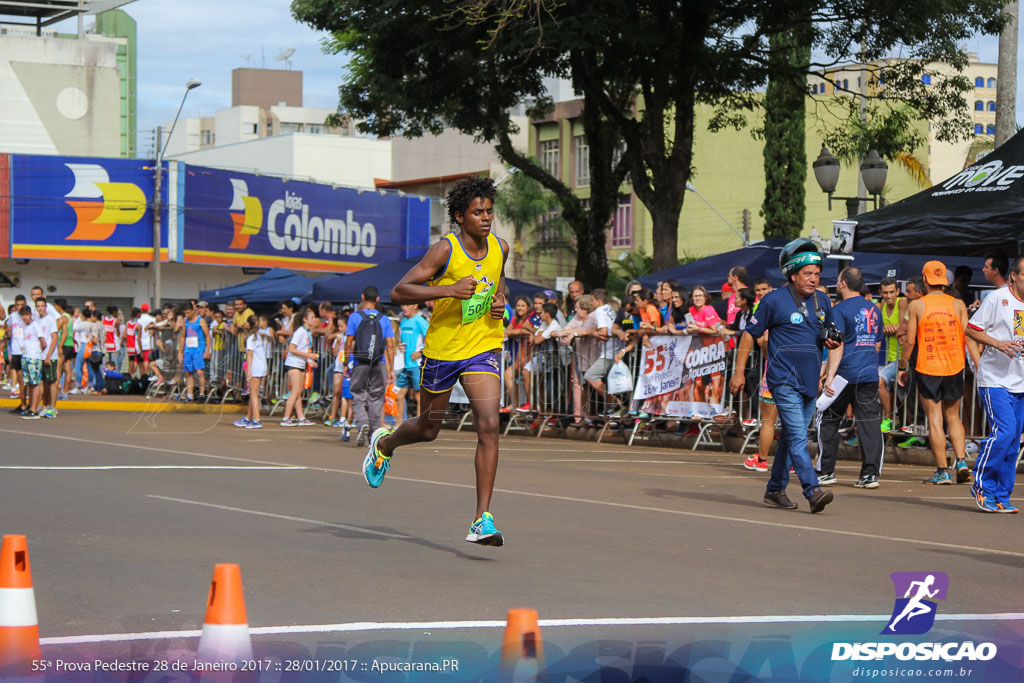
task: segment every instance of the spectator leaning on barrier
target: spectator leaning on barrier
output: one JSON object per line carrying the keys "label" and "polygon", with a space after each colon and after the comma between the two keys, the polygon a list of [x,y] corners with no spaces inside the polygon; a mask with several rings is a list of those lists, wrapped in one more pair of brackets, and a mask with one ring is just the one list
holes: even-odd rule
{"label": "spectator leaning on barrier", "polygon": [[916,381],[922,407],[929,424],[929,441],[936,464],[936,473],[922,482],[927,484],[950,485],[952,481],[947,465],[943,419],[945,418],[956,459],[955,468],[957,484],[970,481],[970,473],[965,458],[965,436],[960,414],[960,405],[964,394],[965,344],[964,328],[967,324],[967,311],[964,302],[945,293],[946,281],[946,266],[938,261],[931,261],[925,264],[923,271],[928,294],[910,304],[907,337],[900,364],[899,383],[905,386],[911,355],[916,349]]}
{"label": "spectator leaning on barrier", "polygon": [[740,308],[737,302],[738,292],[742,289],[747,287],[747,280],[748,276],[747,269],[741,266],[738,266],[731,269],[728,276],[728,283],[733,291],[727,301],[727,311],[725,321],[726,324],[731,324],[739,313]]}
{"label": "spectator leaning on barrier", "polygon": [[517,391],[516,379],[521,375],[523,368],[530,358],[529,340],[533,336],[535,328],[530,321],[532,316],[531,300],[524,296],[520,296],[515,299],[514,311],[504,331],[504,337],[508,341],[510,364],[504,370],[504,382],[509,398],[509,405],[504,406],[500,411],[506,413],[511,410],[511,406],[520,407],[528,409],[529,403],[528,393],[521,403]]}
{"label": "spectator leaning on barrier", "polygon": [[979,508],[987,512],[1016,513],[1019,509],[1009,501],[1014,488],[1020,436],[1024,430],[1024,331],[1024,257],[1013,258],[1010,269],[1011,283],[1002,286],[985,299],[970,321],[965,334],[984,347],[978,362],[978,388],[990,426],[990,434],[980,450],[974,467],[975,481],[971,491]]}
{"label": "spectator leaning on barrier", "polygon": [[575,314],[575,303],[585,292],[583,283],[578,280],[570,282],[567,289],[566,306],[566,313],[570,320]]}
{"label": "spectator leaning on barrier", "polygon": [[[878,488],[885,445],[880,426],[881,416],[878,395],[878,352],[884,338],[881,316],[878,307],[864,300],[860,294],[864,278],[857,268],[845,268],[839,275],[837,289],[842,301],[832,309],[836,327],[843,336],[842,352],[830,353],[824,389],[826,395],[835,397],[831,405],[819,413],[818,428],[818,481],[823,486],[837,483],[835,470],[838,448],[840,423],[851,404],[856,421],[862,462],[859,477],[854,486],[858,488]],[[836,376],[840,376],[849,383],[836,395],[832,385]],[[842,356],[837,364],[833,360],[833,355]]]}
{"label": "spectator leaning on barrier", "polygon": [[808,451],[807,437],[822,377],[822,346],[827,347],[838,366],[842,343],[833,332],[831,307],[828,297],[816,293],[824,258],[813,241],[799,238],[787,244],[780,254],[780,267],[790,286],[766,295],[741,338],[730,388],[733,393],[739,393],[744,388],[746,367],[755,339],[769,331],[767,381],[782,421],[782,439],[777,450],[763,501],[766,505],[791,509],[799,507],[786,496],[790,465],[794,467],[813,514],[819,512],[833,500],[833,493],[820,488]]}
{"label": "spectator leaning on barrier", "polygon": [[605,381],[614,363],[614,357],[617,351],[618,341],[611,333],[615,318],[615,312],[607,302],[608,296],[606,290],[599,288],[594,290],[591,294],[598,306],[592,314],[595,319],[595,330],[589,331],[588,336],[592,336],[600,342],[600,349],[598,357],[584,375],[586,382],[605,400],[607,408],[609,399],[617,405],[616,410],[620,410],[625,406],[619,397],[606,391],[606,385]]}
{"label": "spectator leaning on barrier", "polygon": [[531,386],[531,373],[535,371],[542,373],[549,368],[553,358],[548,349],[544,345],[551,337],[562,329],[562,325],[558,321],[557,316],[558,310],[556,304],[548,302],[543,305],[541,311],[542,324],[530,341],[534,349],[531,360],[524,365],[522,373],[524,388],[527,398],[527,403],[516,409],[522,411],[530,411],[532,402],[533,408],[537,408],[536,402],[532,401]]}
{"label": "spectator leaning on barrier", "polygon": [[710,304],[710,297],[706,288],[702,285],[697,285],[691,292],[691,305],[689,309],[689,313],[693,320],[688,326],[687,333],[692,334],[712,335],[717,334],[722,326],[721,320],[718,314]]}
{"label": "spectator leaning on barrier", "polygon": [[579,334],[586,329],[590,318],[590,314],[594,309],[594,299],[589,295],[583,294],[575,299],[575,310],[573,316],[562,330],[555,332],[553,336],[560,339],[561,343],[573,347],[573,372],[571,376],[575,422],[581,421],[583,416],[582,409],[583,401],[582,386],[583,382],[582,377],[586,370],[593,361],[593,355],[590,351],[590,344],[581,343],[573,344]]}

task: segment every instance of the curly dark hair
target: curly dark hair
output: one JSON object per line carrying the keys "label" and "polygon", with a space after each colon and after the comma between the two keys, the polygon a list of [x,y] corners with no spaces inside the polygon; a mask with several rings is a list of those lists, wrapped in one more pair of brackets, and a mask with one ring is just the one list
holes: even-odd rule
{"label": "curly dark hair", "polygon": [[488,178],[469,176],[457,182],[447,193],[446,201],[450,220],[453,225],[457,225],[455,214],[460,213],[465,214],[473,200],[477,198],[490,199],[493,203],[496,197],[496,189],[492,180]]}

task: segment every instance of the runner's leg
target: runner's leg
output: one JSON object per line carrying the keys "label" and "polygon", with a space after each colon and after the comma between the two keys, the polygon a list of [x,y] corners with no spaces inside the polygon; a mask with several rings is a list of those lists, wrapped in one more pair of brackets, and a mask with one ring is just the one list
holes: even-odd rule
{"label": "runner's leg", "polygon": [[483,513],[489,511],[498,461],[498,443],[501,382],[498,376],[486,373],[463,374],[461,380],[472,410],[477,432],[477,445],[475,457],[477,504],[475,519],[479,519]]}

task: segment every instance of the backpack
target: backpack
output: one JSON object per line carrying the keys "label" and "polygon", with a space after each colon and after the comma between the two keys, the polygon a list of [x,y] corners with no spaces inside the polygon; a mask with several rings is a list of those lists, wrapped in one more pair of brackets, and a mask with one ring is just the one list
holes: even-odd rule
{"label": "backpack", "polygon": [[353,352],[353,356],[358,362],[373,365],[378,364],[384,356],[385,348],[385,340],[379,319],[380,313],[376,312],[371,316],[368,311],[360,312],[362,319],[356,330]]}

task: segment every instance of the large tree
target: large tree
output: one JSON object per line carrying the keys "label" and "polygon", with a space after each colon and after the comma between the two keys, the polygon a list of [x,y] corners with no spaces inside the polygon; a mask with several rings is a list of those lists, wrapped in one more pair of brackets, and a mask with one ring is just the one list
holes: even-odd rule
{"label": "large tree", "polygon": [[[293,0],[293,15],[315,27],[335,32],[330,48],[352,54],[349,73],[341,88],[341,105],[369,130],[382,134],[434,132],[447,124],[495,142],[504,158],[553,191],[562,203],[563,215],[580,239],[578,272],[595,273],[587,259],[604,259],[603,237],[623,168],[627,166],[633,188],[652,216],[654,269],[674,266],[678,251],[678,222],[692,168],[696,106],[703,103],[716,108],[710,129],[746,125],[750,111],[763,106],[758,90],[772,77],[804,78],[839,64],[863,60],[872,63],[895,54],[909,59],[871,67],[879,86],[871,97],[905,102],[914,118],[931,121],[938,140],[962,139],[970,134],[965,94],[973,86],[961,74],[968,58],[958,47],[978,32],[995,33],[1001,29],[1003,0],[923,0],[906,4],[882,0],[771,0],[763,2],[744,0],[426,0],[414,4],[392,0]],[[508,109],[524,101],[533,102],[533,113],[543,113],[551,105],[542,88],[543,75],[569,75],[585,102],[585,128],[591,151],[592,189],[589,217],[570,189],[511,147]],[[769,37],[796,30],[809,19],[813,60],[803,65],[776,59]],[[599,152],[602,144],[614,150],[619,138],[627,144],[619,166]],[[921,80],[932,61],[953,65],[953,75],[936,69],[927,85]],[[846,131],[847,119],[822,123]]]}

